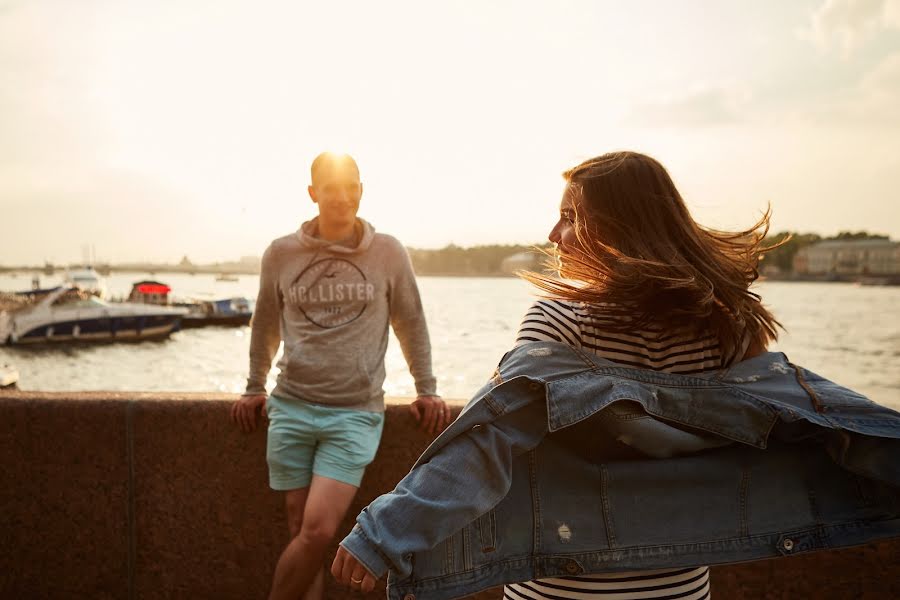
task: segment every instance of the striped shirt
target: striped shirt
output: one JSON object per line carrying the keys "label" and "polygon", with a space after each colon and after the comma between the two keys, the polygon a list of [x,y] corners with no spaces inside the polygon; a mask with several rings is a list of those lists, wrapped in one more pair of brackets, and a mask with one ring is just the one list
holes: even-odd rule
{"label": "striped shirt", "polygon": [[575,577],[541,579],[525,583],[507,585],[504,590],[504,600],[541,599],[624,600],[645,599],[698,600],[710,598],[708,567],[618,573]]}
{"label": "striped shirt", "polygon": [[[700,335],[652,327],[640,331],[614,332],[608,329],[614,318],[603,314],[602,308],[581,303],[551,300],[538,300],[526,313],[517,335],[516,345],[534,341],[556,341],[580,348],[620,364],[672,373],[689,374],[720,368],[731,361],[731,357],[723,358],[717,338],[711,334]],[[566,599],[645,600],[702,600],[710,598],[709,567],[638,571],[576,577],[552,578],[506,585],[503,598],[510,600],[535,599],[549,600]],[[746,348],[746,344],[740,349],[741,355]]]}

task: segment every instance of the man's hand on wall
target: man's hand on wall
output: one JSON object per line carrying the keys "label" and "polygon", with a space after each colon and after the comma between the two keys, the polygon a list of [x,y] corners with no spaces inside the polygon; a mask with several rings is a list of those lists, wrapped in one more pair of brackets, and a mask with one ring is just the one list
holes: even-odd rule
{"label": "man's hand on wall", "polygon": [[265,413],[266,394],[244,394],[233,405],[231,411],[231,419],[240,429],[246,433],[254,431],[257,427],[259,416]]}
{"label": "man's hand on wall", "polygon": [[421,395],[410,405],[410,409],[414,417],[419,424],[420,428],[432,434],[438,433],[448,426],[452,420],[450,408],[439,395]]}

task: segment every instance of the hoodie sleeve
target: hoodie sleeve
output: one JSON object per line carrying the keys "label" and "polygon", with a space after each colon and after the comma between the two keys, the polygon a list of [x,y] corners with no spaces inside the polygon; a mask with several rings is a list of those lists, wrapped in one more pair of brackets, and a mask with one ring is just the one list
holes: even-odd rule
{"label": "hoodie sleeve", "polygon": [[265,384],[268,374],[271,369],[272,362],[281,341],[280,327],[283,304],[281,294],[278,286],[277,267],[271,245],[262,256],[259,291],[251,324],[251,334],[249,358],[249,374],[245,394],[266,394]]}
{"label": "hoodie sleeve", "polygon": [[436,379],[433,374],[432,369],[430,341],[420,296],[410,258],[405,249],[398,241],[394,240],[395,246],[394,258],[390,262],[392,273],[390,278],[389,307],[390,320],[415,383],[417,395],[436,395]]}

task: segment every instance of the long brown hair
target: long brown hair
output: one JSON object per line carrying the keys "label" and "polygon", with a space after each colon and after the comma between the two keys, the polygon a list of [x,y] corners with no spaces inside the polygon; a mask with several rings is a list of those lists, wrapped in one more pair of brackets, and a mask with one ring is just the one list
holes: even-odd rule
{"label": "long brown hair", "polygon": [[561,279],[534,272],[521,273],[548,297],[602,306],[605,328],[621,332],[658,328],[678,331],[709,332],[717,335],[724,357],[739,352],[745,338],[750,340],[750,348],[761,350],[777,337],[778,322],[749,287],[759,276],[757,268],[762,253],[775,247],[761,247],[769,227],[770,209],[749,229],[735,233],[705,228],[694,221],[666,169],[655,158],[624,150],[589,159],[563,174],[575,199],[575,229],[578,249],[564,254],[559,248],[548,253],[553,265],[558,263]]}

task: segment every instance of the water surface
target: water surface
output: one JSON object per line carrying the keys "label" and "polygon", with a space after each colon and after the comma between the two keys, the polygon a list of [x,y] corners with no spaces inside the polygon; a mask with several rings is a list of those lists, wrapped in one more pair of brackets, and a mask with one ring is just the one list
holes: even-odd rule
{"label": "water surface", "polygon": [[[839,283],[765,282],[756,289],[787,329],[773,349],[785,352],[792,361],[883,403],[900,409],[900,287],[871,287]],[[54,347],[0,347],[0,363],[14,364],[20,373],[20,387],[27,390],[194,391],[242,392],[246,378],[249,328],[198,328],[177,332],[167,340],[132,344]],[[420,277],[419,282],[432,339],[434,368],[442,396],[467,400],[491,374],[499,359],[512,346],[519,321],[535,297],[529,285],[514,278]],[[256,276],[240,276],[238,282],[218,282],[210,275],[161,274],[156,277],[172,286],[175,295],[244,295],[255,299],[258,282]],[[392,336],[386,359],[388,376],[384,388],[389,395],[412,396],[415,390],[397,342]],[[108,285],[111,295],[127,295],[132,283],[149,275],[139,273],[110,276]],[[28,289],[30,275],[0,275],[0,290]],[[55,278],[43,278],[43,285],[55,284]]]}

